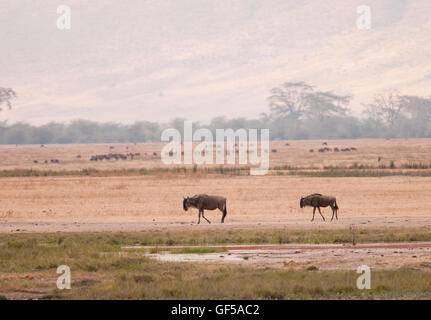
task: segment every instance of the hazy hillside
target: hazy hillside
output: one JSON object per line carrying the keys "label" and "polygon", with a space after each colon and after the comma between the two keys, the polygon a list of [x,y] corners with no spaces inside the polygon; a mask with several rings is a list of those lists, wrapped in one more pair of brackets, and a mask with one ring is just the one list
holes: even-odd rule
{"label": "hazy hillside", "polygon": [[356,26],[356,9],[363,1],[348,0],[332,1],[328,4],[318,1],[273,0],[221,1],[184,0],[180,1],[148,1],[132,0],[123,2],[102,0],[88,2],[79,0],[67,1],[72,9],[72,30],[60,31],[55,28],[57,1],[52,0],[24,1],[3,0],[0,10],[0,54],[1,86],[14,88],[20,96],[14,110],[0,113],[0,120],[23,121],[38,124],[53,120],[60,121],[82,118],[98,121],[117,121],[129,123],[136,120],[165,121],[177,116],[199,120],[207,120],[217,115],[255,117],[267,109],[266,98],[270,89],[285,81],[304,81],[316,85],[323,90],[333,90],[341,94],[352,94],[356,97],[351,106],[357,110],[377,91],[395,87],[405,94],[431,95],[431,19],[431,2],[381,0],[368,2],[372,10],[372,30],[358,30]]}

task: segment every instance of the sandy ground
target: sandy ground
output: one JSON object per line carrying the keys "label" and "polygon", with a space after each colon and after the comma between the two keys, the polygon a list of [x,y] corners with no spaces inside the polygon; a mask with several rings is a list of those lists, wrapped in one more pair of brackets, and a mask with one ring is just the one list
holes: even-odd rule
{"label": "sandy ground", "polygon": [[373,269],[382,270],[386,269],[413,268],[431,271],[431,244],[427,243],[404,244],[399,243],[395,244],[372,244],[352,246],[348,245],[286,245],[228,246],[226,253],[182,254],[165,252],[147,255],[161,261],[172,262],[191,262],[225,264],[230,264],[259,267],[270,267],[296,269],[309,269],[315,267],[322,270],[354,270],[362,265],[366,265]]}
{"label": "sandy ground", "polygon": [[[112,231],[130,231],[175,228],[228,228],[255,227],[311,228],[345,228],[353,224],[363,227],[400,226],[410,227],[421,226],[431,226],[431,177],[333,178],[307,178],[288,176],[239,177],[218,176],[201,178],[169,175],[154,176],[112,177],[58,177],[2,178],[0,186],[0,232]],[[228,213],[225,223],[220,225],[221,212],[217,211],[207,211],[206,215],[212,222],[211,226],[204,221],[197,225],[197,210],[193,209],[186,212],[182,209],[182,196],[190,196],[198,193],[206,193],[226,196]],[[331,214],[330,207],[321,210],[328,221],[323,222],[318,213],[311,224],[312,208],[299,209],[300,196],[315,192],[319,192],[336,196],[339,207],[339,220],[330,222]]]}

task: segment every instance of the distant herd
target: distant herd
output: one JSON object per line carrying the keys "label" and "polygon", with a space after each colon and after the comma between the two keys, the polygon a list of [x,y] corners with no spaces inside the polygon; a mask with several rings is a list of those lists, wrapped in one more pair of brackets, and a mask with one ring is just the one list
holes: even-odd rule
{"label": "distant herd", "polygon": [[110,160],[114,159],[115,160],[127,160],[129,156],[131,160],[134,160],[135,157],[138,157],[142,154],[138,153],[129,153],[125,154],[119,153],[111,153],[107,154],[95,155],[91,156],[90,161],[95,161]]}
{"label": "distant herd", "polygon": [[[357,149],[356,147],[344,148],[340,148],[336,147],[332,149],[333,148],[323,147],[325,148],[320,148],[319,147],[318,152],[324,153],[322,152],[344,152],[357,151]],[[310,149],[309,152],[314,152],[314,149]]]}

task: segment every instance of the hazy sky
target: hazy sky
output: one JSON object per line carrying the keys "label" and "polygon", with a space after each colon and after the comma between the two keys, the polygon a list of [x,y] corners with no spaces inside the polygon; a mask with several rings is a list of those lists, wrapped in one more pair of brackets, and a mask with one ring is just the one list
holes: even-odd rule
{"label": "hazy sky", "polygon": [[[165,121],[178,117],[204,121],[216,116],[253,118],[268,110],[266,99],[271,88],[285,81],[305,81],[322,89],[356,96],[351,106],[357,110],[376,92],[392,88],[400,89],[402,93],[431,95],[431,1],[384,0],[370,1],[343,0],[335,1],[264,0],[146,0],[88,0],[0,0],[0,87],[12,87],[19,95],[12,110],[0,113],[0,120],[21,121],[38,124],[54,121],[67,121],[78,118],[129,123],[138,120]],[[370,5],[372,16],[372,29],[360,31],[356,25],[358,5]],[[62,31],[57,28],[57,7],[66,3],[71,9],[71,29]]]}

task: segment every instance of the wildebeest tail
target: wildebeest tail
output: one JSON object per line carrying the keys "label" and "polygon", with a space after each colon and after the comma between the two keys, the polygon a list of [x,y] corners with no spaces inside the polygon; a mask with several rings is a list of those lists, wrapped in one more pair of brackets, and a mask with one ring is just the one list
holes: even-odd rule
{"label": "wildebeest tail", "polygon": [[334,209],[338,210],[339,208],[336,202],[335,203]]}
{"label": "wildebeest tail", "polygon": [[225,204],[223,212],[222,221],[221,222],[223,223],[225,218],[227,214],[227,208],[226,204]]}

